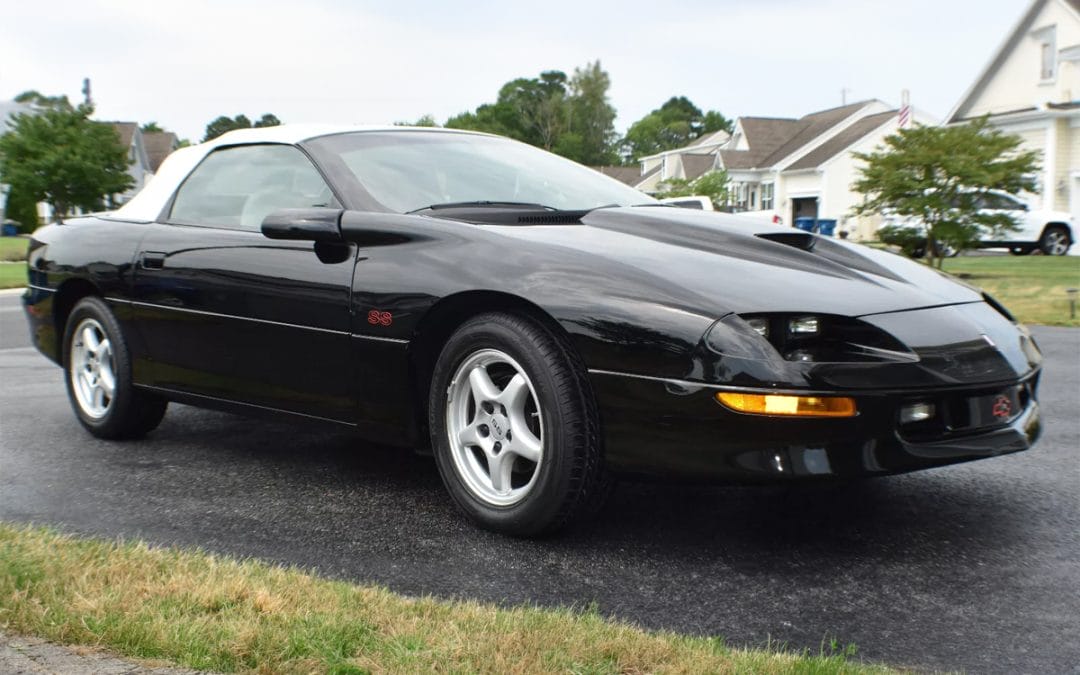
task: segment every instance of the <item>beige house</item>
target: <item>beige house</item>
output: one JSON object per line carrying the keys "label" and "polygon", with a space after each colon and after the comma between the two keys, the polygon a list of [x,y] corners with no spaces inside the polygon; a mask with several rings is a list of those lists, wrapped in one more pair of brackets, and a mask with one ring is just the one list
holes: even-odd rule
{"label": "beige house", "polygon": [[[848,215],[860,197],[849,188],[857,176],[857,163],[851,153],[871,151],[898,128],[898,110],[879,100],[868,100],[812,113],[799,118],[742,117],[737,120],[732,135],[721,132],[703,138],[688,146],[642,158],[636,172],[605,167],[604,172],[647,192],[659,192],[664,181],[674,178],[692,180],[709,171],[723,169],[729,173],[732,209],[741,212],[765,211],[779,215],[789,226],[798,217],[830,218],[838,221],[838,229],[857,239],[872,239],[879,221],[878,217],[854,218]],[[917,110],[912,110],[912,123],[937,124],[936,120]]]}
{"label": "beige house", "polygon": [[1039,181],[1039,193],[1033,201],[1046,210],[1068,211],[1080,221],[1080,0],[1034,0],[978,77],[945,120],[949,124],[960,123],[986,115],[993,124],[1004,131],[1022,136],[1026,148],[1041,152],[1042,172]]}

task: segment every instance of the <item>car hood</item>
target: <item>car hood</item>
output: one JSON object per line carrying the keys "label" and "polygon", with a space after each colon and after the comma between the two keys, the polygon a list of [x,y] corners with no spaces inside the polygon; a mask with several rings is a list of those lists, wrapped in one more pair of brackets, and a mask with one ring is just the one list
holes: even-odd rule
{"label": "car hood", "polygon": [[760,225],[736,216],[666,207],[599,208],[582,217],[581,225],[552,225],[497,227],[504,236],[570,249],[587,256],[599,269],[626,279],[628,292],[643,285],[666,289],[669,295],[675,287],[683,289],[687,301],[722,312],[809,312],[862,316],[983,300],[978,291],[932,269],[898,255],[856,244],[769,225]]}

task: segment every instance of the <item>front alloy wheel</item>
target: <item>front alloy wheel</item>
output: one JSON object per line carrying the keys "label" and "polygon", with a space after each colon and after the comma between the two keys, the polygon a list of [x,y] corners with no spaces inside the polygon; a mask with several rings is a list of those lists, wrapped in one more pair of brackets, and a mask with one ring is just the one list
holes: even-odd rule
{"label": "front alloy wheel", "polygon": [[526,314],[495,312],[473,317],[458,328],[443,347],[433,373],[429,392],[428,415],[432,446],[441,477],[456,505],[477,524],[496,531],[523,536],[552,532],[598,509],[610,485],[602,466],[601,437],[596,403],[585,369],[566,335]]}
{"label": "front alloy wheel", "polygon": [[496,349],[482,349],[474,353],[459,366],[451,381],[446,408],[447,438],[456,469],[473,494],[492,506],[507,506],[524,499],[535,484],[543,458],[542,414],[531,381],[520,365],[508,355]]}

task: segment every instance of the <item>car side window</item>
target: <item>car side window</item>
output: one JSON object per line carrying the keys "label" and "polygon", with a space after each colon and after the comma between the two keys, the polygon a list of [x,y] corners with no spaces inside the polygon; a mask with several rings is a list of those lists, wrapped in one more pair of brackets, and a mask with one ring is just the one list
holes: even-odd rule
{"label": "car side window", "polygon": [[1000,210],[1024,210],[1023,204],[1007,196],[991,193],[983,195],[983,202],[981,208]]}
{"label": "car side window", "polygon": [[301,208],[336,205],[331,190],[307,157],[296,147],[285,145],[251,145],[219,149],[210,154],[197,166],[180,187],[174,199],[168,220],[172,222],[257,231],[265,217],[275,210],[283,208]]}

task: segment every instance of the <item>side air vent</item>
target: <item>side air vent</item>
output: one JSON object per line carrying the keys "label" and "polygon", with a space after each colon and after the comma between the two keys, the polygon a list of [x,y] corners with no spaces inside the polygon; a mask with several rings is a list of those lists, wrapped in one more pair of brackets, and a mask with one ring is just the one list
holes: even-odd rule
{"label": "side air vent", "polygon": [[810,233],[793,231],[794,232],[788,232],[762,233],[755,235],[761,238],[780,243],[803,250],[809,251],[813,249],[818,239]]}

